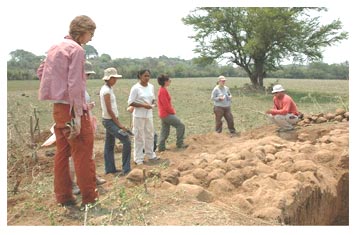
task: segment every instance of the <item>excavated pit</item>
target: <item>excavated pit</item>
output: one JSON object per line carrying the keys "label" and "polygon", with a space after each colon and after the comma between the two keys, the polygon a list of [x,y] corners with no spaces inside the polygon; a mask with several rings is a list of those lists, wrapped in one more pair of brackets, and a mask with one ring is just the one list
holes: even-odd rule
{"label": "excavated pit", "polygon": [[322,192],[320,188],[315,188],[309,187],[299,192],[299,193],[294,204],[283,210],[283,223],[287,225],[349,225],[349,176],[348,173],[342,175],[338,183],[337,190],[337,196],[330,192]]}

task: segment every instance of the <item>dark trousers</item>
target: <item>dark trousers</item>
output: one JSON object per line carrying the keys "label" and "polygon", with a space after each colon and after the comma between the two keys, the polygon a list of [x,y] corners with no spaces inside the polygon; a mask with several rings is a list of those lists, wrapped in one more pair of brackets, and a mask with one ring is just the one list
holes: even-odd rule
{"label": "dark trousers", "polygon": [[215,122],[215,130],[217,133],[221,133],[223,124],[222,119],[224,117],[227,123],[228,128],[230,133],[235,133],[236,131],[234,127],[234,121],[233,116],[231,112],[231,108],[230,107],[226,107],[214,106]]}

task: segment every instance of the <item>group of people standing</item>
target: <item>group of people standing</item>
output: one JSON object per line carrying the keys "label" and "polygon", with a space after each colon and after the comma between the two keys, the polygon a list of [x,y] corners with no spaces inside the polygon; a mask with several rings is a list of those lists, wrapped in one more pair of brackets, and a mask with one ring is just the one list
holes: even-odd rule
{"label": "group of people standing", "polygon": [[[57,202],[63,206],[77,204],[72,189],[73,180],[70,157],[73,159],[73,166],[76,177],[76,182],[82,196],[82,206],[95,206],[99,196],[95,186],[106,182],[96,174],[93,150],[96,121],[90,110],[94,107],[86,90],[86,78],[95,71],[88,72],[83,46],[91,40],[96,29],[96,24],[89,16],[81,15],[74,18],[70,23],[69,34],[60,42],[52,46],[47,53],[47,57],[39,67],[37,73],[40,80],[39,100],[48,100],[53,102],[54,131],[56,144],[56,151],[54,159],[54,190]],[[113,88],[118,79],[122,77],[115,68],[108,68],[104,70],[103,85],[100,90],[100,101],[102,113],[102,123],[106,131],[104,150],[105,174],[118,173],[114,159],[114,150],[116,137],[123,144],[122,157],[122,170],[120,174],[127,175],[131,170],[131,135],[133,135],[134,143],[134,164],[143,165],[145,155],[151,161],[160,160],[155,151],[155,131],[153,121],[153,108],[157,106],[161,124],[161,130],[158,145],[158,152],[167,151],[166,143],[172,126],[176,129],[176,147],[183,150],[189,146],[184,143],[185,126],[176,115],[168,89],[171,83],[170,77],[162,73],[157,79],[159,86],[157,102],[155,98],[154,86],[150,83],[151,73],[147,68],[138,72],[138,82],[132,86],[127,102],[128,106],[127,110],[132,113],[132,130],[124,125],[120,120],[116,98]],[[231,108],[232,95],[225,83],[226,77],[220,76],[211,96],[214,103],[215,123],[215,129],[217,133],[222,133],[222,117],[226,119],[230,134],[236,133]],[[292,122],[297,113],[295,103],[286,95],[277,95],[274,99],[274,109],[266,112],[271,115],[280,115],[279,123],[283,122],[282,116],[289,114],[288,120]],[[282,93],[284,89],[280,87],[274,91]],[[289,107],[285,108],[285,103],[289,103]],[[285,123],[287,128],[292,128]]]}
{"label": "group of people standing", "polygon": [[[37,73],[40,80],[39,100],[48,100],[53,102],[53,118],[55,122],[53,129],[56,145],[56,151],[54,159],[54,189],[56,200],[61,206],[76,205],[76,199],[73,194],[82,193],[82,208],[95,206],[99,197],[96,185],[106,183],[96,173],[93,150],[96,121],[90,110],[95,106],[86,90],[86,79],[95,71],[88,71],[83,46],[90,41],[94,35],[96,24],[89,16],[81,15],[74,18],[70,23],[69,34],[60,42],[54,45],[48,50],[46,58],[38,68]],[[138,165],[143,164],[145,154],[151,162],[159,160],[154,151],[154,139],[155,133],[153,121],[153,107],[158,106],[158,110],[163,126],[159,142],[159,151],[166,151],[165,143],[168,137],[170,126],[177,127],[177,147],[182,149],[189,146],[183,143],[185,128],[184,124],[175,116],[175,111],[171,103],[171,97],[167,90],[171,79],[166,75],[161,75],[158,79],[160,86],[157,105],[155,98],[154,86],[149,82],[151,74],[149,69],[139,70],[138,75],[139,81],[131,88],[128,100],[128,111],[132,111],[133,126],[132,131],[120,122],[116,99],[113,87],[121,76],[115,68],[107,68],[104,72],[104,84],[100,90],[100,100],[102,112],[102,123],[106,131],[104,151],[105,174],[120,172],[116,168],[114,160],[114,154],[115,138],[119,139],[123,145],[122,158],[122,170],[121,174],[126,175],[131,171],[131,142],[130,135],[134,135],[134,162]],[[75,185],[80,189],[73,191],[74,172],[75,171],[76,180]]]}

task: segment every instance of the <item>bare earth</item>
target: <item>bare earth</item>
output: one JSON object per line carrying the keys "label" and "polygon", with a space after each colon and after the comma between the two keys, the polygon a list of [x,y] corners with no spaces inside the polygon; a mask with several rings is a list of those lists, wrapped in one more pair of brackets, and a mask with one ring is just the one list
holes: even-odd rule
{"label": "bare earth", "polygon": [[[47,155],[54,151],[54,146],[38,150],[38,168],[32,168],[31,172],[23,172],[21,176],[29,179],[21,179],[15,193],[8,193],[7,225],[185,225],[275,225],[279,226],[288,224],[313,225],[341,224],[348,225],[349,155],[349,122],[328,122],[299,127],[296,131],[278,133],[273,125],[266,126],[233,136],[213,133],[187,137],[186,141],[189,146],[186,150],[178,150],[173,146],[167,146],[172,149],[158,154],[162,159],[157,163],[146,162],[143,166],[132,165],[133,171],[128,176],[103,175],[103,156],[104,136],[97,136],[95,146],[97,173],[107,180],[105,184],[98,186],[100,197],[100,205],[87,211],[80,211],[78,207],[58,207],[55,202],[52,190],[52,181],[53,157]],[[48,186],[40,193],[25,188],[32,184],[41,189],[41,183]],[[121,152],[116,152],[116,166],[121,169]],[[7,182],[14,182],[10,175]]]}

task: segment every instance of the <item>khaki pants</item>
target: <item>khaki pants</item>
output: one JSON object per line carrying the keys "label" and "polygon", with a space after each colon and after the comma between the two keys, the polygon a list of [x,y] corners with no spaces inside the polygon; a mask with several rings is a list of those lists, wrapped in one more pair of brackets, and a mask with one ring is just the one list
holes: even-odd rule
{"label": "khaki pants", "polygon": [[293,114],[279,115],[273,115],[269,114],[268,117],[273,123],[282,128],[293,128],[293,125],[297,123],[299,117]]}

